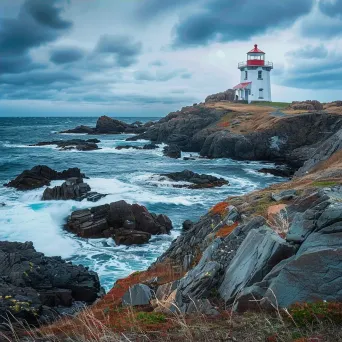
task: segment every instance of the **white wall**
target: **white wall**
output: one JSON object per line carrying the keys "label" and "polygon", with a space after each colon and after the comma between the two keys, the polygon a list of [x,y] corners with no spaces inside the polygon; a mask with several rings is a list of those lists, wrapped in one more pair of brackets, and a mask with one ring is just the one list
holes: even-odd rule
{"label": "white wall", "polygon": [[[271,71],[263,70],[262,67],[258,67],[257,69],[253,70],[247,70],[248,72],[248,78],[246,81],[245,76],[245,70],[242,70],[241,73],[240,81],[241,83],[248,82],[252,82],[251,89],[251,94],[248,98],[252,101],[272,101],[271,98],[271,82],[270,77]],[[259,89],[262,88],[263,90],[263,99],[259,99]],[[262,70],[262,74],[263,78],[262,80],[258,80],[258,71]]]}

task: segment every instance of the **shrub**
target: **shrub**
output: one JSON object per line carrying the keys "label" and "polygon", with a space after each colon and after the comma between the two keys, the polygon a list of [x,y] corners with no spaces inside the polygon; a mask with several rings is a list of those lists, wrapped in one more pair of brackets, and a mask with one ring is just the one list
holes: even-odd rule
{"label": "shrub", "polygon": [[147,312],[139,312],[136,317],[138,320],[145,324],[154,324],[165,323],[166,321],[166,317],[165,315],[161,313]]}
{"label": "shrub", "polygon": [[312,303],[294,304],[289,310],[290,315],[295,323],[300,326],[305,326],[309,324],[318,323],[323,321],[327,321],[342,324],[342,303],[326,302],[316,302]]}

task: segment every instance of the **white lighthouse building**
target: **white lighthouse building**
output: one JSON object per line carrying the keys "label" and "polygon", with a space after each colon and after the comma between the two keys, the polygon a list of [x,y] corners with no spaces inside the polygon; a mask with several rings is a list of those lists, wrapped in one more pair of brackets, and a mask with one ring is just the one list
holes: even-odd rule
{"label": "white lighthouse building", "polygon": [[271,86],[270,75],[273,68],[273,62],[265,62],[265,53],[259,49],[256,44],[253,49],[247,53],[247,61],[238,64],[238,68],[241,72],[241,76],[240,83],[233,88],[235,91],[235,99],[248,101],[249,104],[252,101],[271,101]]}

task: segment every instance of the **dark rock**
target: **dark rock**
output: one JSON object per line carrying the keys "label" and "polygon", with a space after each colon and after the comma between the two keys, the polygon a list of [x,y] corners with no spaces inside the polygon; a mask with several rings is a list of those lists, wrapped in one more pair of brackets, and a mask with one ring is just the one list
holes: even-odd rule
{"label": "dark rock", "polygon": [[97,133],[104,134],[102,133],[109,134],[116,134],[125,132],[126,128],[131,126],[121,121],[113,119],[107,116],[101,116],[97,121],[95,129]]}
{"label": "dark rock", "polygon": [[143,148],[140,147],[131,145],[120,145],[122,146],[118,146],[114,149],[120,150],[127,149],[135,149],[139,150]]}
{"label": "dark rock", "polygon": [[187,231],[191,229],[194,225],[194,223],[190,220],[185,220],[182,225],[183,231]]}
{"label": "dark rock", "polygon": [[258,171],[258,172],[268,174],[274,175],[274,176],[278,177],[291,178],[295,171],[289,168],[263,168],[259,170]]}
{"label": "dark rock", "polygon": [[308,100],[304,101],[293,101],[289,108],[295,110],[323,110],[323,106],[319,101],[313,100]]}
{"label": "dark rock", "polygon": [[0,207],[3,207],[7,205],[4,203],[0,203]]}
{"label": "dark rock", "polygon": [[135,230],[123,229],[116,229],[114,232],[114,240],[117,245],[132,245],[136,244],[138,245],[147,243],[150,239],[152,235],[149,233],[139,231]]}
{"label": "dark rock", "polygon": [[206,103],[214,102],[227,101],[231,102],[235,101],[235,90],[231,89],[229,89],[224,92],[223,92],[208,96],[205,100]]}
{"label": "dark rock", "polygon": [[290,257],[295,253],[295,248],[286,242],[270,229],[265,227],[265,228],[250,231],[250,232],[239,248],[234,258],[231,262],[225,273],[225,277],[219,289],[220,296],[228,303],[232,303],[239,292],[245,288],[261,281],[271,270],[271,269],[281,261]]}
{"label": "dark rock", "polygon": [[101,142],[97,139],[81,140],[83,139],[74,139],[70,140],[61,140],[44,142],[40,142],[36,144],[29,146],[42,146],[55,145],[61,150],[68,150],[75,149],[81,151],[89,151],[96,150],[100,149],[96,143]]}
{"label": "dark rock", "polygon": [[38,320],[51,319],[50,309],[57,306],[68,307],[72,305],[74,301],[80,301],[91,303],[95,301],[100,295],[101,289],[98,277],[95,272],[91,272],[82,266],[77,266],[65,262],[59,257],[46,257],[41,253],[36,252],[31,242],[22,243],[8,242],[0,242],[0,271],[1,275],[0,284],[0,320],[3,321],[7,313],[11,313],[16,320],[25,320],[35,324]]}
{"label": "dark rock", "polygon": [[95,129],[87,126],[81,125],[82,126],[77,126],[76,128],[60,132],[61,133],[66,133],[71,134],[69,133],[84,134],[93,134]]}
{"label": "dark rock", "polygon": [[19,190],[29,190],[38,188],[43,186],[50,185],[50,181],[55,180],[63,180],[74,177],[85,177],[85,175],[80,172],[80,169],[76,168],[71,168],[67,170],[60,172],[53,170],[47,166],[43,165],[39,165],[34,167],[30,170],[25,170],[18,176],[7,184],[4,186],[13,187]]}
{"label": "dark rock", "polygon": [[126,140],[133,140],[144,139],[149,140],[155,143],[165,143],[170,145],[175,144],[179,146],[182,151],[199,152],[205,140],[209,135],[218,130],[219,129],[212,124],[218,122],[227,111],[219,109],[208,108],[203,105],[198,105],[196,106],[183,107],[181,111],[173,112],[157,122],[153,123],[149,128],[147,124],[144,125],[146,132],[137,136],[130,138]]}
{"label": "dark rock", "polygon": [[147,144],[143,146],[143,149],[146,150],[150,150],[157,149],[159,146],[155,144]]}
{"label": "dark rock", "polygon": [[156,215],[151,213],[143,206],[136,204],[131,205],[123,201],[118,201],[110,204],[100,206],[89,209],[79,210],[72,213],[69,218],[65,227],[72,232],[82,237],[88,238],[113,237],[118,244],[128,244],[145,243],[150,239],[151,235],[168,234],[172,228],[172,222],[166,215]]}
{"label": "dark rock", "polygon": [[46,188],[43,193],[42,200],[71,200],[82,201],[84,198],[90,201],[95,202],[106,196],[107,195],[100,194],[95,192],[91,192],[91,189],[89,185],[83,182],[83,178],[73,177],[75,178],[70,178],[65,181],[61,186],[57,186],[53,188]]}
{"label": "dark rock", "polygon": [[229,182],[223,178],[219,178],[209,175],[202,174],[198,174],[188,170],[180,172],[176,172],[162,175],[167,177],[172,180],[177,182],[181,181],[185,182],[194,183],[191,185],[181,185],[176,187],[186,187],[192,189],[198,189],[207,188],[220,187],[224,185],[229,185]]}
{"label": "dark rock", "polygon": [[152,292],[150,288],[146,285],[142,284],[136,284],[129,288],[129,289],[124,295],[122,298],[123,305],[130,306],[136,306],[149,305],[152,298]]}
{"label": "dark rock", "polygon": [[287,190],[277,193],[272,193],[271,196],[272,200],[276,201],[277,202],[282,201],[286,201],[295,198],[297,195],[297,191],[295,190]]}
{"label": "dark rock", "polygon": [[163,152],[164,156],[168,156],[167,157],[176,159],[181,158],[181,148],[180,150],[179,146],[172,144],[174,145],[171,145],[164,147]]}

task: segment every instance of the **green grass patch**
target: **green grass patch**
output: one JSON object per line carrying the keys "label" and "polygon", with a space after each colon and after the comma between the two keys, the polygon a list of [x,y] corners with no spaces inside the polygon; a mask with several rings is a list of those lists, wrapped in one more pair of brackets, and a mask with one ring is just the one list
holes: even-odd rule
{"label": "green grass patch", "polygon": [[315,181],[311,184],[316,187],[330,187],[338,185],[342,185],[341,184],[340,182],[332,181]]}
{"label": "green grass patch", "polygon": [[306,326],[311,324],[320,323],[323,321],[326,321],[340,324],[342,321],[342,303],[324,302],[314,302],[316,303],[311,303],[297,304],[292,306],[289,310],[291,316],[293,321],[299,326]]}
{"label": "green grass patch", "polygon": [[275,108],[279,108],[283,109],[288,107],[291,104],[287,102],[277,102],[259,101],[252,101],[251,105],[252,103],[253,105],[266,106],[270,106]]}
{"label": "green grass patch", "polygon": [[166,321],[166,317],[165,315],[161,313],[147,312],[139,312],[136,317],[137,317],[138,320],[145,324],[154,324],[165,323]]}

